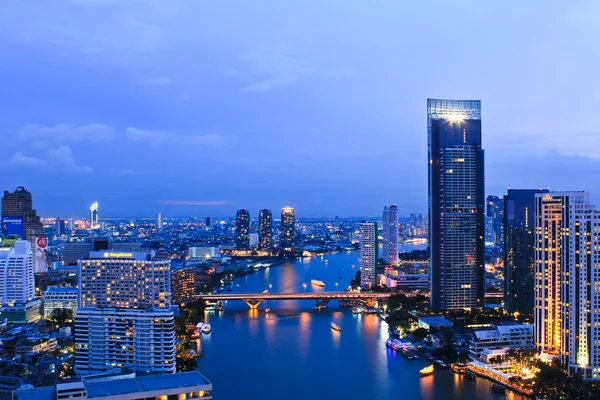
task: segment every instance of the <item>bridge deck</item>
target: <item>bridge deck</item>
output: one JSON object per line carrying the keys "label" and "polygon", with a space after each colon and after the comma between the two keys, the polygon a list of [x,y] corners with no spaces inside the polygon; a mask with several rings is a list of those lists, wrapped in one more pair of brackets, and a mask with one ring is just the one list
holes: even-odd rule
{"label": "bridge deck", "polygon": [[206,300],[275,300],[279,299],[300,300],[331,299],[378,299],[390,297],[393,293],[362,293],[340,292],[309,292],[307,293],[240,293],[212,294],[200,295],[199,298]]}

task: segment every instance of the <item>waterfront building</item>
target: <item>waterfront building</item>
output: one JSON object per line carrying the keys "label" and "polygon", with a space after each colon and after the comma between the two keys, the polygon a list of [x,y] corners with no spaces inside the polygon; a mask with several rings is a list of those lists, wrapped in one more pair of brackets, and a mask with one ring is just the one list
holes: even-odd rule
{"label": "waterfront building", "polygon": [[539,351],[548,358],[556,357],[567,367],[569,374],[578,373],[586,379],[600,379],[600,344],[598,340],[600,336],[600,270],[597,268],[600,262],[600,213],[589,202],[589,192],[551,192],[546,194],[536,194],[535,255],[535,301],[534,306],[535,342]]}
{"label": "waterfront building", "polygon": [[161,212],[160,211],[157,215],[157,228],[159,231],[162,230],[163,226],[163,213]]}
{"label": "waterfront building", "polygon": [[100,228],[99,217],[99,206],[97,201],[95,201],[90,207],[90,228],[92,229],[96,229]]}
{"label": "waterfront building", "polygon": [[399,238],[398,211],[396,204],[384,207],[383,216],[383,260],[387,263],[394,265],[398,265],[398,242]]}
{"label": "waterfront building", "polygon": [[286,250],[293,250],[295,246],[295,212],[293,208],[289,207],[282,208],[281,217],[281,224],[280,243],[279,248]]}
{"label": "waterfront building", "polygon": [[273,247],[272,228],[272,214],[271,210],[267,209],[262,209],[259,213],[259,241],[258,245],[259,249],[264,250],[268,250]]}
{"label": "waterfront building", "polygon": [[177,304],[187,302],[193,299],[196,292],[196,266],[183,266],[178,268],[173,269],[171,273],[171,285],[172,301]]}
{"label": "waterfront building", "polygon": [[79,261],[79,307],[75,318],[76,372],[82,375],[111,371],[120,367],[131,367],[137,371],[167,373],[175,372],[175,348],[174,315],[171,309],[170,260],[152,252],[127,252],[101,251],[91,253],[89,259]]}
{"label": "waterfront building", "polygon": [[78,306],[78,289],[73,287],[49,287],[43,295],[43,310],[44,318],[47,318],[56,309],[69,309],[75,312]]}
{"label": "waterfront building", "polygon": [[236,249],[241,250],[248,250],[250,246],[249,232],[250,228],[250,212],[246,209],[241,209],[237,211],[236,218]]}
{"label": "waterfront building", "polygon": [[503,225],[502,223],[503,219],[504,209],[503,198],[496,196],[490,194],[487,198],[486,207],[486,242],[491,243],[495,246],[501,246],[503,242],[503,231],[502,233]]}
{"label": "waterfront building", "polygon": [[[493,366],[495,357],[506,355],[509,350],[514,349],[534,349],[534,329],[533,325],[527,324],[499,324],[494,325],[489,328],[475,330],[472,335],[469,345],[469,356],[471,360],[483,364]],[[502,366],[510,366],[503,363]]]}
{"label": "waterfront building", "polygon": [[511,314],[518,313],[522,315],[533,315],[534,307],[534,241],[535,209],[535,195],[539,193],[547,193],[549,190],[535,189],[509,189],[507,195],[504,196],[503,230],[504,238],[504,299],[506,311]]}
{"label": "waterfront building", "polygon": [[6,248],[0,248],[0,319],[7,318],[9,322],[18,323],[35,322],[41,318],[41,301],[35,298],[34,257],[30,242],[25,240],[17,240],[14,247]]}
{"label": "waterfront building", "polygon": [[[2,226],[5,234],[15,233],[19,235],[21,239],[30,241],[33,247],[35,238],[44,235],[43,226],[36,210],[33,209],[32,194],[23,187],[17,187],[13,194],[5,190],[2,200]],[[9,228],[14,227],[15,231],[11,232]]]}
{"label": "waterfront building", "polygon": [[361,287],[365,289],[369,289],[377,285],[378,247],[378,231],[376,223],[363,221],[360,225],[360,261],[361,283]]}
{"label": "waterfront building", "polygon": [[205,247],[192,247],[188,248],[187,257],[189,261],[203,261],[214,258],[219,258],[221,255],[221,246],[207,246]]}
{"label": "waterfront building", "polygon": [[135,399],[156,400],[176,399],[181,400],[191,399],[198,400],[212,400],[212,383],[197,371],[191,371],[165,375],[138,375],[131,373],[98,375],[87,377],[69,382],[59,383],[54,386],[50,386],[34,388],[30,385],[26,385],[14,391],[12,400],[47,400],[66,399],[91,400],[95,399],[104,400],[131,400]]}
{"label": "waterfront building", "polygon": [[484,275],[485,250],[484,235],[484,152],[482,148],[481,121],[481,105],[479,100],[451,100],[427,99],[427,115],[429,167],[429,227],[431,290],[430,301],[433,310],[452,309],[470,309],[483,307],[485,286]]}
{"label": "waterfront building", "polygon": [[429,289],[429,274],[425,273],[401,273],[393,274],[387,273],[384,275],[385,279],[385,284],[388,288],[400,291],[409,290],[409,291],[416,290],[424,290]]}

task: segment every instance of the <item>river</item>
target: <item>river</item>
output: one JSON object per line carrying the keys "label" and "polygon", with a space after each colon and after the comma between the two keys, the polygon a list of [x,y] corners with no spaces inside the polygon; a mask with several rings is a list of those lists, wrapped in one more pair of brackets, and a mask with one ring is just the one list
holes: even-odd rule
{"label": "river", "polygon": [[[353,315],[350,309],[338,307],[337,301],[332,301],[326,310],[316,310],[314,301],[279,300],[262,302],[259,310],[250,311],[243,301],[229,301],[225,303],[225,311],[219,314],[207,314],[206,320],[212,325],[212,333],[202,336],[203,357],[199,358],[199,369],[213,384],[213,395],[216,400],[258,399],[264,400],[325,399],[493,399],[521,399],[509,391],[506,395],[491,393],[489,381],[479,378],[474,382],[447,370],[436,369],[433,375],[421,377],[417,371],[431,363],[423,358],[410,362],[385,347],[385,342],[388,337],[388,325],[376,315]],[[273,292],[296,292],[326,290],[339,290],[348,285],[358,268],[359,252],[343,252],[321,257],[306,258],[267,269],[237,280],[233,283],[233,291],[259,293],[267,289]],[[310,284],[311,279],[322,280],[326,285],[323,289]],[[417,249],[423,245],[404,245],[402,251]],[[330,328],[332,320],[343,330],[339,333]],[[264,308],[270,308],[271,312],[267,315]]]}

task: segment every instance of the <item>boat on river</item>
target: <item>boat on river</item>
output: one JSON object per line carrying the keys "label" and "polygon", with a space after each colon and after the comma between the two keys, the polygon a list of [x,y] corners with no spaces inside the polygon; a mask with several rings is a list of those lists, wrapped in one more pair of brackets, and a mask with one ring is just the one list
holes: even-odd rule
{"label": "boat on river", "polygon": [[432,364],[420,370],[419,373],[423,376],[431,375],[434,372],[434,368],[433,364]]}
{"label": "boat on river", "polygon": [[465,377],[472,380],[476,380],[476,374],[470,370],[466,369],[468,370],[465,370]]}
{"label": "boat on river", "polygon": [[211,327],[209,323],[205,323],[202,327],[202,333],[207,334],[209,334],[211,331]]}
{"label": "boat on river", "polygon": [[497,383],[493,383],[491,387],[491,390],[495,392],[501,393],[505,393],[506,392],[506,388],[504,386]]}
{"label": "boat on river", "polygon": [[341,328],[333,322],[331,322],[331,328],[334,330],[341,332]]}
{"label": "boat on river", "polygon": [[315,279],[311,280],[311,284],[316,285],[314,286],[324,287],[325,285],[325,283],[324,282],[319,280],[313,280]]}
{"label": "boat on river", "polygon": [[267,314],[270,312],[270,308],[266,308],[265,311],[266,315]]}
{"label": "boat on river", "polygon": [[465,364],[461,363],[453,363],[452,365],[451,363],[451,368],[453,371],[454,372],[458,374],[464,374],[465,372]]}

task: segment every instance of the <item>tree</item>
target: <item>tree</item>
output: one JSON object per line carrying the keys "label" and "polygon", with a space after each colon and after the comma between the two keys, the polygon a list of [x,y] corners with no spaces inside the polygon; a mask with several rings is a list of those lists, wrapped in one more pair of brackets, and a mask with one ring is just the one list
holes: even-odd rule
{"label": "tree", "polygon": [[55,308],[50,314],[48,319],[54,322],[60,326],[64,325],[68,322],[73,322],[73,310],[65,308]]}

